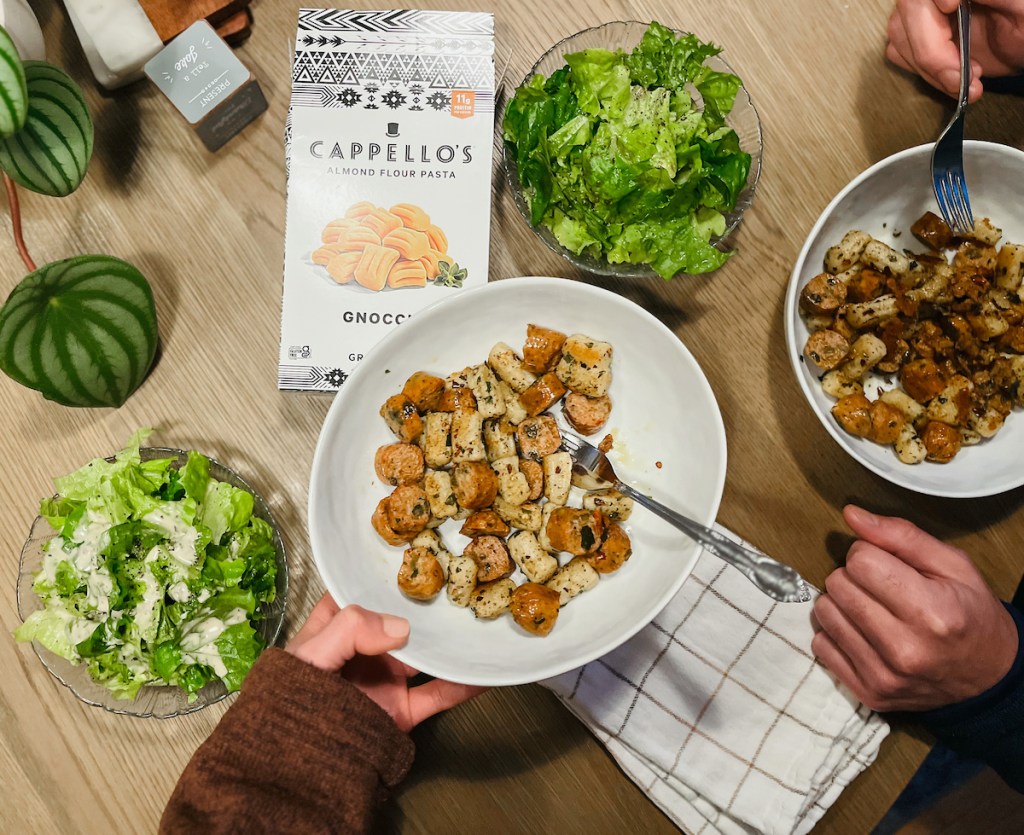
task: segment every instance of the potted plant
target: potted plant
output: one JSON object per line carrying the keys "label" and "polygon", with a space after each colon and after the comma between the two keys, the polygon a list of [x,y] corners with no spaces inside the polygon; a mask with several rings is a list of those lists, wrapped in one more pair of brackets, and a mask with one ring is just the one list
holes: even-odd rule
{"label": "potted plant", "polygon": [[0,26],[0,169],[7,193],[15,245],[29,273],[17,285],[0,309],[0,370],[19,383],[40,392],[47,399],[68,406],[119,406],[142,384],[154,360],[158,341],[156,310],[151,286],[133,265],[109,255],[80,255],[36,266],[22,238],[17,186],[57,198],[74,192],[84,178],[93,148],[93,124],[81,89],[63,70],[43,61],[22,61],[8,33]]}

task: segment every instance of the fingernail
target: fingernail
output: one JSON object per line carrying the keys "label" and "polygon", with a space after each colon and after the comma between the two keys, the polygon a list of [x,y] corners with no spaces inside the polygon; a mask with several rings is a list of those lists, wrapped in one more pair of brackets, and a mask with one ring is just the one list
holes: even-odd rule
{"label": "fingernail", "polygon": [[877,526],[879,523],[879,517],[863,508],[853,505],[851,509],[856,518],[857,522],[862,525]]}
{"label": "fingernail", "polygon": [[382,624],[384,633],[388,636],[394,638],[399,638],[406,637],[409,633],[409,622],[405,619],[397,616],[382,614],[383,623]]}

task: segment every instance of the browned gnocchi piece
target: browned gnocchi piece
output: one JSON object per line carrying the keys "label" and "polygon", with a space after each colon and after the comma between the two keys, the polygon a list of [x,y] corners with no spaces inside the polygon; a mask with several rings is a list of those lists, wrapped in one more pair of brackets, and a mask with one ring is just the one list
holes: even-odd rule
{"label": "browned gnocchi piece", "polygon": [[547,372],[537,379],[524,391],[519,395],[519,399],[529,416],[535,416],[547,410],[561,399],[566,393],[566,388],[553,372]]}
{"label": "browned gnocchi piece", "polygon": [[527,325],[527,335],[523,350],[523,367],[528,371],[535,374],[542,374],[552,370],[560,356],[563,345],[566,339],[566,335],[558,331],[532,324]]}
{"label": "browned gnocchi piece", "polygon": [[384,419],[389,428],[401,442],[410,443],[417,441],[423,430],[423,421],[414,403],[403,394],[396,394],[386,400],[380,410],[380,414]]}
{"label": "browned gnocchi piece", "polygon": [[423,371],[416,371],[406,381],[403,387],[402,392],[416,407],[422,414],[435,409],[445,388],[445,383],[444,379]]}

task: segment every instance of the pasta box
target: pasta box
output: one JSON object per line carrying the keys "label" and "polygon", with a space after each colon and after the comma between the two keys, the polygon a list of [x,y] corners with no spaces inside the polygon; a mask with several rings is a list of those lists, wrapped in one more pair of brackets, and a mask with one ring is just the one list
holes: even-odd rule
{"label": "pasta box", "polygon": [[493,16],[488,13],[409,10],[382,11],[303,9],[299,14],[292,73],[292,92],[286,129],[287,203],[281,334],[278,383],[283,390],[335,391],[378,340],[428,305],[487,282],[494,109]]}

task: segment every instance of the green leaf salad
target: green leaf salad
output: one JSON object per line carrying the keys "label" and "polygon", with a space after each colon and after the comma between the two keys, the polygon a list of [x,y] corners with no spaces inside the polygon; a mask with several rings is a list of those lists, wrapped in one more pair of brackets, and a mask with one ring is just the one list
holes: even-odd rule
{"label": "green leaf salad", "polygon": [[[547,78],[537,75],[521,86],[506,109],[503,126],[506,149],[514,158],[533,224],[546,226],[565,249],[616,263],[647,264],[666,279],[679,273],[698,274],[716,269],[730,256],[710,244],[711,237],[725,234],[725,213],[733,209],[747,179],[752,157],[741,149],[736,132],[725,124],[742,81],[735,75],[710,69],[704,62],[721,51],[691,34],[680,35],[654,21],[632,52],[591,49],[565,55],[566,65]],[[698,90],[704,106],[698,110],[690,91]]]}
{"label": "green leaf salad", "polygon": [[117,698],[132,699],[145,684],[181,686],[193,701],[204,684],[220,678],[230,692],[237,690],[265,643],[254,627],[260,604],[275,600],[276,553],[271,525],[253,515],[254,495],[210,476],[210,459],[192,450],[179,468],[174,457],[142,460],[139,449],[151,430],[140,430],[114,460],[96,459],[70,475],[55,479],[56,497],[42,499],[40,512],[59,534],[47,542],[33,588],[43,603],[14,633],[18,641],[35,641],[75,664],[85,663],[92,678],[110,689]]}

